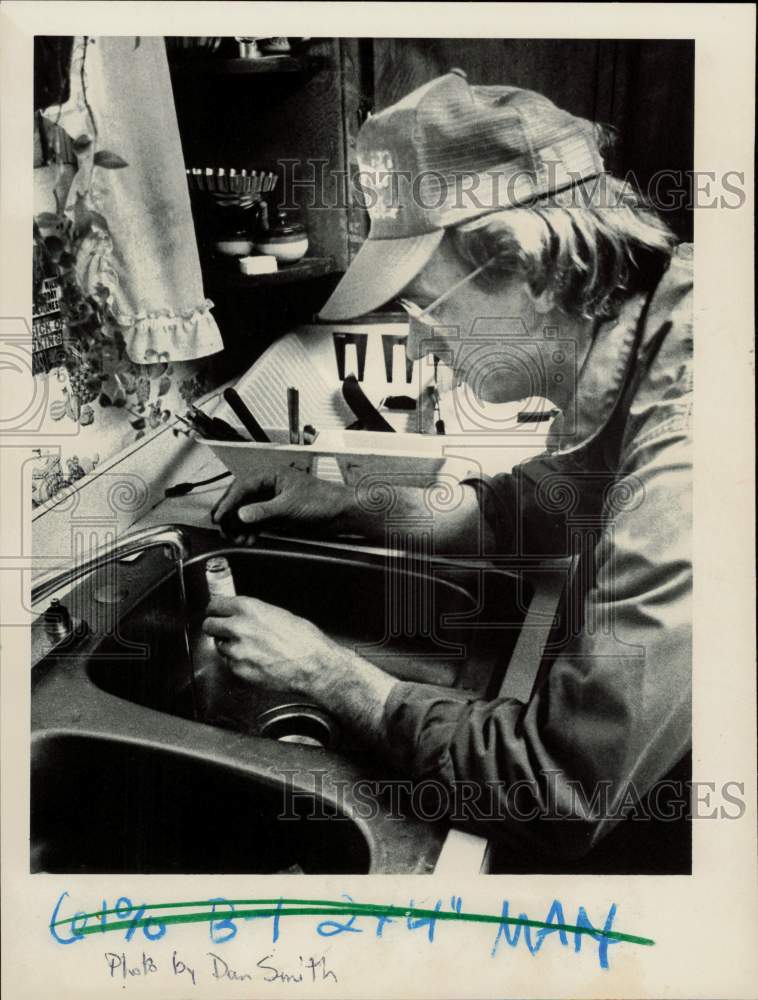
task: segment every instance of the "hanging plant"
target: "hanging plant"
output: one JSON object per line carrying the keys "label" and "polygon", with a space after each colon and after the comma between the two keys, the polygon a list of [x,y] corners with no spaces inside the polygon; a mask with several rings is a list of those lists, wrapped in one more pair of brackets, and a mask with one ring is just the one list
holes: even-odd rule
{"label": "hanging plant", "polygon": [[[60,290],[59,306],[63,329],[62,343],[55,358],[57,377],[63,384],[63,400],[52,403],[49,415],[55,420],[71,419],[84,427],[95,422],[99,408],[125,408],[138,418],[150,408],[149,428],[154,429],[167,419],[169,412],[160,401],[172,388],[172,369],[167,355],[150,352],[143,366],[128,359],[124,336],[127,331],[120,323],[114,307],[113,288],[118,288],[119,279],[106,253],[99,262],[98,276],[103,279],[93,288],[86,287],[77,265],[86,251],[86,242],[94,240],[107,241],[110,237],[109,221],[94,206],[91,193],[97,170],[121,170],[130,166],[124,158],[112,150],[97,147],[97,125],[87,97],[85,67],[87,46],[93,42],[85,37],[80,69],[83,102],[89,119],[89,134],[83,133],[69,143],[76,156],[78,177],[85,178],[86,189],[77,191],[71,201],[57,186],[54,192],[57,211],[40,213],[35,217],[33,228],[36,261],[35,274],[35,301],[42,281],[54,279]],[[137,438],[145,434],[145,426],[135,428]]]}

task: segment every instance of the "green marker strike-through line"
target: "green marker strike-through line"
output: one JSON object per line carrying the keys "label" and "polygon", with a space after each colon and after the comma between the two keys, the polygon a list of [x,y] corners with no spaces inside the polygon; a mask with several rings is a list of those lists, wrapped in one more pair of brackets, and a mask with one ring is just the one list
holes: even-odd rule
{"label": "green marker strike-through line", "polygon": [[656,945],[653,939],[621,932],[561,923],[549,923],[522,917],[435,910],[422,908],[345,902],[335,900],[279,899],[206,900],[155,904],[140,904],[135,908],[143,912],[214,905],[254,907],[229,913],[207,912],[168,914],[159,918],[151,917],[118,920],[111,923],[102,922],[109,915],[121,915],[123,908],[100,910],[55,921],[50,927],[64,926],[95,918],[99,920],[98,924],[77,928],[76,935],[87,935],[149,926],[155,924],[169,925],[260,917],[314,915],[330,917],[339,916],[356,916],[416,918],[519,926],[600,937],[615,941],[647,946]]}

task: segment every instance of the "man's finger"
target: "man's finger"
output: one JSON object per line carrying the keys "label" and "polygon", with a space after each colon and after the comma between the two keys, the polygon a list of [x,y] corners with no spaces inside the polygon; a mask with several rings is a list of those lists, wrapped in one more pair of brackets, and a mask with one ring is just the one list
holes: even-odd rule
{"label": "man's finger", "polygon": [[238,634],[236,628],[232,626],[233,619],[229,618],[215,617],[207,617],[202,624],[202,632],[217,639],[225,639],[229,640],[238,638]]}
{"label": "man's finger", "polygon": [[218,500],[211,510],[211,520],[216,524],[227,510],[234,507],[239,501],[243,495],[240,490],[238,482],[235,480]]}
{"label": "man's finger", "polygon": [[206,610],[206,617],[229,617],[237,613],[239,610],[236,597],[230,597],[219,595],[212,595]]}

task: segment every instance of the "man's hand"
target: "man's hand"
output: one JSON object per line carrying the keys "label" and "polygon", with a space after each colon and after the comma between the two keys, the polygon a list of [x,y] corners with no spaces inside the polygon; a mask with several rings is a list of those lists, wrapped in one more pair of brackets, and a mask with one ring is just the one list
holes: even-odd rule
{"label": "man's hand", "polygon": [[383,722],[384,705],[396,680],[379,669],[331,640],[312,623],[280,608],[249,597],[214,597],[209,604],[202,630],[215,639],[220,653],[236,676],[266,690],[292,694],[318,703],[335,714],[341,722],[369,742],[381,742],[384,727]]}
{"label": "man's hand", "polygon": [[220,652],[238,677],[269,690],[314,696],[320,665],[334,657],[333,643],[313,624],[283,609],[249,597],[212,597],[202,629],[215,639]]}
{"label": "man's hand", "polygon": [[247,477],[244,483],[235,480],[211,512],[211,519],[236,541],[245,541],[252,533],[251,529],[265,523],[269,527],[277,527],[299,525],[323,530],[329,534],[338,534],[340,519],[352,504],[353,492],[348,487],[322,480],[296,469],[283,470]]}
{"label": "man's hand", "polygon": [[[387,513],[384,509],[374,510],[360,498],[360,488],[329,482],[295,469],[287,468],[279,471],[247,476],[243,483],[235,480],[211,512],[212,521],[220,526],[225,535],[239,545],[254,539],[254,529],[263,526],[276,529],[311,529],[328,538],[342,534],[356,535],[375,544],[386,544]],[[480,511],[475,491],[470,485],[462,484],[455,502],[446,510],[433,511],[435,548],[438,553],[456,553],[477,556],[494,543],[493,536]],[[397,522],[406,522],[410,534],[417,529],[427,537],[431,512],[424,489],[394,485],[389,478],[387,485],[393,494],[392,517]]]}

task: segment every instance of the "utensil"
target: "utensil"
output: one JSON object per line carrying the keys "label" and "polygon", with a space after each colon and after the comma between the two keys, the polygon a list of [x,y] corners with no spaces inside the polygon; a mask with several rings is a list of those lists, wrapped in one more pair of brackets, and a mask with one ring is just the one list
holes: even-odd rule
{"label": "utensil", "polygon": [[252,414],[249,409],[240,396],[236,389],[230,387],[224,390],[223,397],[255,442],[269,442],[270,438]]}
{"label": "utensil", "polygon": [[556,409],[550,409],[543,411],[522,411],[517,414],[517,423],[531,423],[544,422],[552,420],[561,412]]}
{"label": "utensil", "polygon": [[379,413],[363,391],[354,375],[348,375],[342,383],[342,389],[343,397],[361,425],[361,429],[369,431],[395,432],[393,426]]}
{"label": "utensil", "polygon": [[289,428],[289,438],[290,444],[300,444],[299,419],[299,391],[294,387],[288,387],[287,392],[288,418]]}
{"label": "utensil", "polygon": [[236,430],[220,418],[210,417],[202,411],[195,407],[191,407],[187,414],[190,420],[202,436],[212,440],[233,441],[242,441],[246,440]]}

